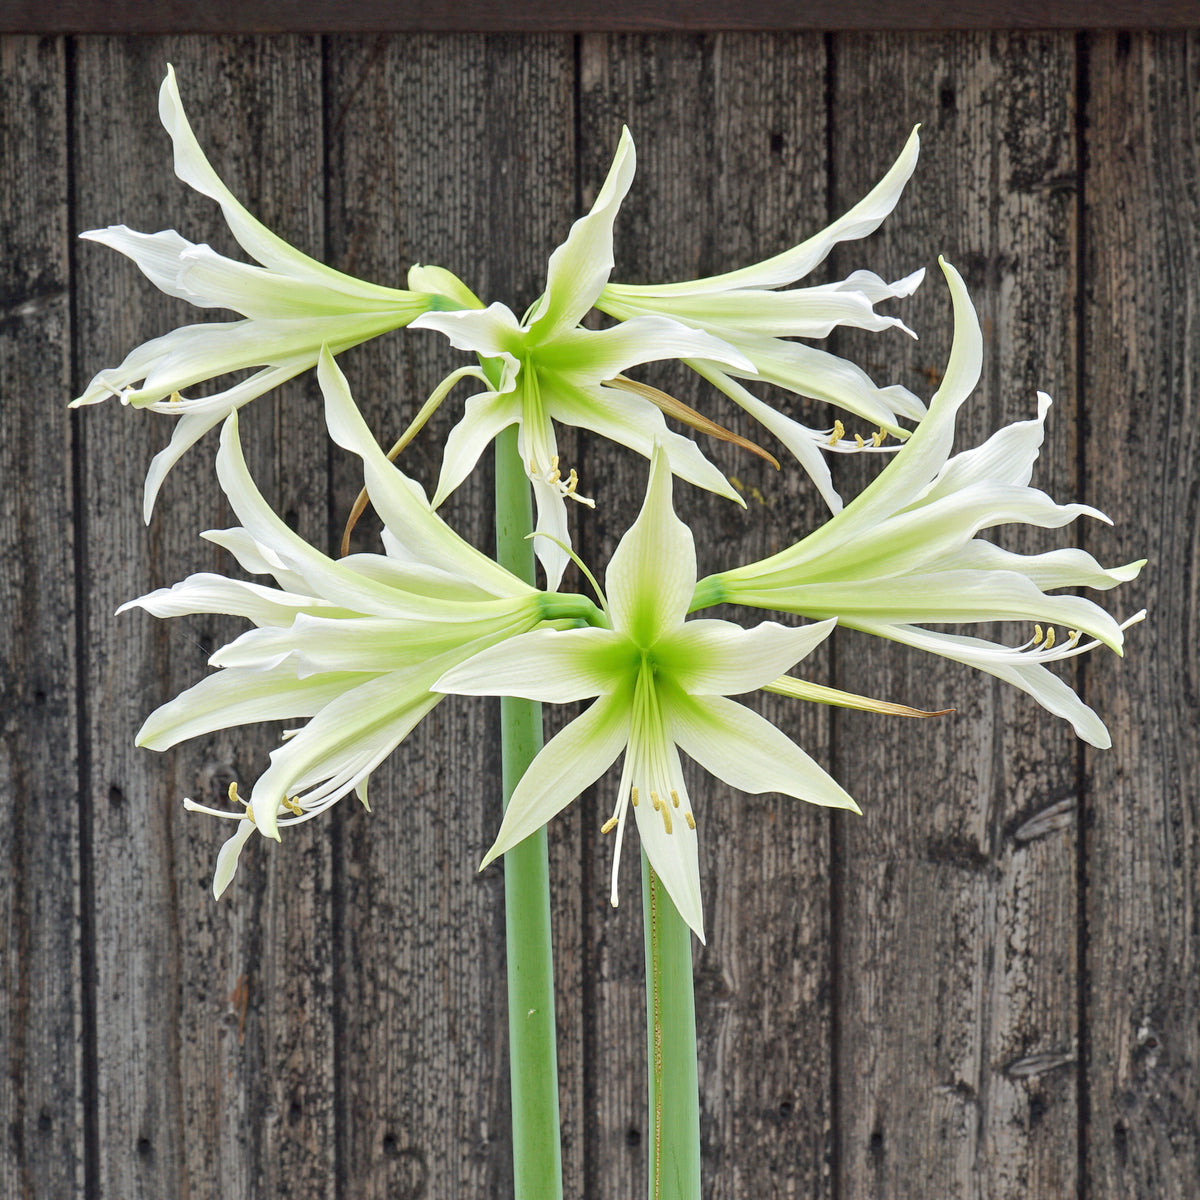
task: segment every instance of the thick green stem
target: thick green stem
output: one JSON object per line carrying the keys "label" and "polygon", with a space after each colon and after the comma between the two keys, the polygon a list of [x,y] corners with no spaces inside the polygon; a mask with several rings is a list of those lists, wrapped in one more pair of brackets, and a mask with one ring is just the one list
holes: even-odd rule
{"label": "thick green stem", "polygon": [[[547,833],[544,827],[505,854],[505,890],[514,1180],[515,1200],[562,1200],[562,1183]],[[532,529],[531,489],[518,453],[515,426],[501,433],[496,443],[496,528],[498,562],[529,583],[534,583],[535,564],[532,543],[526,538]],[[517,784],[543,743],[540,703],[506,697],[501,699],[503,799],[506,807]]]}
{"label": "thick green stem", "polygon": [[695,1015],[691,952],[691,932],[642,852],[642,884],[646,964],[650,1135],[649,1200],[699,1200],[701,1194],[699,1108]]}

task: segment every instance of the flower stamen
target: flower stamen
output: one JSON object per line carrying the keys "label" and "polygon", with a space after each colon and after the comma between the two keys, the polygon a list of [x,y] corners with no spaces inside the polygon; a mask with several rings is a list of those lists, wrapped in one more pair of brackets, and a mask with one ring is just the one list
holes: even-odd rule
{"label": "flower stamen", "polygon": [[616,815],[608,819],[601,827],[601,834],[606,835],[614,830],[619,824],[619,819]]}
{"label": "flower stamen", "polygon": [[840,442],[845,435],[845,428],[843,423],[839,420],[835,420],[828,445],[835,446]]}
{"label": "flower stamen", "polygon": [[684,818],[689,828],[694,831],[696,827],[696,823],[693,815],[690,811],[684,810]]}

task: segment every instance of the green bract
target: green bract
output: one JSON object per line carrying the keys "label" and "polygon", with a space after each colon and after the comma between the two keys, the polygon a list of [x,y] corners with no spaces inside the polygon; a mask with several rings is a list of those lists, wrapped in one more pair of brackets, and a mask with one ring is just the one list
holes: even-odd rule
{"label": "green bract", "polygon": [[[241,312],[244,320],[184,326],[135,348],[118,367],[100,371],[73,405],[93,404],[116,394],[125,403],[179,417],[170,444],[154,458],[147,475],[144,508],[147,521],[163,479],[184,452],[227,414],[316,364],[322,345],[336,353],[405,324],[437,303],[457,304],[463,287],[450,273],[434,268],[419,269],[420,284],[439,293],[397,290],[367,283],[325,266],[287,244],[249,214],[218,177],[197,142],[182,107],[173,70],[170,66],[159,95],[159,115],[173,143],[175,172],[181,180],[218,203],[236,241],[260,266],[231,260],[170,230],[145,235],[120,225],[80,235],[126,253],[161,291],[199,306]],[[257,372],[205,397],[184,397],[181,392],[200,383],[257,366]]]}
{"label": "green bract", "polygon": [[606,627],[533,631],[487,649],[446,672],[434,686],[441,691],[472,695],[505,695],[561,703],[597,696],[596,703],[546,744],[513,793],[498,835],[483,865],[524,839],[600,777],[625,750],[614,815],[604,830],[617,829],[611,901],[616,904],[620,847],[629,805],[633,804],[643,847],[681,915],[703,940],[703,922],[694,813],[681,770],[679,749],[730,785],[752,793],[776,791],[817,804],[858,810],[851,797],[788,737],[758,714],[725,697],[754,690],[773,682],[823,640],[836,623],[832,620],[798,628],[767,622],[748,630],[722,620],[684,620],[697,582],[693,536],[672,510],[670,465],[665,451],[655,452],[643,510],[614,553],[607,572]]}
{"label": "green bract", "polygon": [[203,535],[229,550],[249,573],[273,575],[277,589],[203,573],[129,603],[161,617],[193,613],[226,613],[248,618],[256,627],[217,651],[209,661],[220,670],[152,713],[137,736],[140,745],[159,750],[213,730],[259,721],[310,719],[272,753],[270,767],[255,783],[245,808],[226,813],[187,800],[187,807],[235,819],[240,825],[219,856],[213,887],[218,897],[232,878],[240,850],[256,827],[265,836],[279,838],[278,827],[308,820],[356,788],[365,801],[367,776],[442,697],[430,687],[445,670],[498,640],[531,630],[544,620],[586,620],[596,609],[582,597],[546,595],[523,583],[460,538],[432,512],[421,489],[389,463],[369,433],[328,350],[317,367],[333,439],[362,459],[367,487],[383,522],[386,554],[358,554],[335,562],[306,543],[270,509],[249,476],[238,440],[236,413],[227,417],[217,462],[220,481],[242,526]]}
{"label": "green bract", "polygon": [[[1050,711],[1070,720],[1080,738],[1103,748],[1111,743],[1102,721],[1045,664],[1077,655],[1101,643],[1121,653],[1124,627],[1143,617],[1140,613],[1122,626],[1092,601],[1077,596],[1047,595],[1046,590],[1074,587],[1108,589],[1137,576],[1145,560],[1108,570],[1081,549],[1067,548],[1037,555],[1014,554],[975,536],[983,530],[1013,522],[1058,529],[1084,514],[1108,522],[1108,517],[1086,504],[1057,505],[1046,493],[1028,486],[1042,440],[1051,398],[1040,392],[1037,418],[1004,427],[977,448],[950,457],[956,414],[979,380],[983,335],[960,275],[943,262],[954,305],[955,341],[941,386],[920,426],[880,475],[845,509],[804,540],[771,557],[701,580],[691,607],[697,609],[723,601],[822,618],[836,616],[841,625],[909,644],[976,667],[1022,688]],[[925,624],[957,624],[1006,620],[1064,625],[1070,632],[1058,645],[1052,629],[1015,648],[976,637],[921,628]],[[1097,641],[1080,642],[1085,633]]]}

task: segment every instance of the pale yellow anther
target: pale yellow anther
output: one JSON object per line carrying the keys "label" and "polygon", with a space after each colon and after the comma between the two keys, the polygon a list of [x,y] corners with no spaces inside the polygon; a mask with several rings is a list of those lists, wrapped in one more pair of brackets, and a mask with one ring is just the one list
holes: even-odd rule
{"label": "pale yellow anther", "polygon": [[1069,644],[1074,645],[1081,638],[1081,631],[1076,629],[1068,630],[1068,640]]}
{"label": "pale yellow anther", "polygon": [[256,822],[252,806],[251,804],[247,803],[243,817],[243,819],[249,820],[252,824],[256,824]]}
{"label": "pale yellow anther", "polygon": [[651,801],[653,809],[657,812],[661,810],[662,804],[659,794],[655,791],[651,791]]}
{"label": "pale yellow anther", "polygon": [[862,449],[865,445],[865,441],[863,437],[859,434],[855,434],[854,437],[857,448]]}
{"label": "pale yellow anther", "polygon": [[828,442],[829,446],[836,446],[845,434],[845,429],[843,423],[839,420],[835,420],[832,432]]}
{"label": "pale yellow anther", "polygon": [[550,474],[547,481],[551,484],[557,484],[561,478],[561,471],[555,467]]}
{"label": "pale yellow anther", "polygon": [[1056,639],[1055,630],[1052,626],[1047,629],[1044,646],[1046,650],[1052,649]]}
{"label": "pale yellow anther", "polygon": [[229,784],[228,791],[228,797],[231,802],[237,802],[246,803],[241,800],[238,791],[238,786],[236,781],[234,781]]}
{"label": "pale yellow anther", "polygon": [[1039,645],[1042,643],[1044,636],[1043,630],[1040,624],[1035,624],[1034,630],[1033,645]]}
{"label": "pale yellow anther", "polygon": [[171,393],[169,399],[169,403],[176,405],[182,403],[182,399],[181,395],[177,390]]}
{"label": "pale yellow anther", "polygon": [[886,438],[887,434],[886,430],[882,429],[882,428],[872,435],[872,442],[874,447],[878,448]]}
{"label": "pale yellow anther", "polygon": [[618,818],[614,816],[610,818],[601,826],[601,834],[607,834],[617,827],[618,823]]}
{"label": "pale yellow anther", "polygon": [[676,790],[672,789],[670,793],[673,806],[677,808],[680,806],[680,800]]}
{"label": "pale yellow anther", "polygon": [[639,791],[637,787],[632,787],[630,796],[632,805],[636,808],[639,802]]}
{"label": "pale yellow anther", "polygon": [[283,807],[292,813],[296,816],[302,816],[304,811],[297,801],[296,797],[289,798],[285,797],[282,802]]}
{"label": "pale yellow anther", "polygon": [[550,466],[552,471],[557,471],[560,460],[560,456],[556,454],[551,457]]}
{"label": "pale yellow anther", "polygon": [[696,824],[693,814],[689,811],[684,811],[684,818],[690,830],[695,830]]}
{"label": "pale yellow anther", "polygon": [[575,494],[579,481],[576,469],[571,469],[566,486],[566,493],[569,497]]}
{"label": "pale yellow anther", "polygon": [[661,807],[661,814],[663,818],[665,832],[669,835],[673,832],[672,825],[672,820],[669,806],[664,803]]}

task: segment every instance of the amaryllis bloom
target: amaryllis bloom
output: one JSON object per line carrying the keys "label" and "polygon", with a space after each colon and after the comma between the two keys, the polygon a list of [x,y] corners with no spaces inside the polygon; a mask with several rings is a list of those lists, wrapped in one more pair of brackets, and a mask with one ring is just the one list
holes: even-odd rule
{"label": "amaryllis bloom", "polygon": [[495,303],[482,310],[432,311],[412,322],[412,327],[440,330],[457,348],[478,354],[490,372],[490,388],[466,401],[464,416],[448,436],[433,504],[437,508],[473,469],[481,453],[504,428],[517,424],[519,449],[534,489],[539,534],[535,547],[551,589],[557,586],[568,558],[567,499],[591,505],[590,486],[559,460],[554,422],[589,429],[649,457],[659,445],[675,475],[742,504],[736,491],[691,440],[667,429],[660,408],[637,392],[606,385],[630,367],[656,360],[699,357],[753,374],[753,366],[743,355],[707,333],[663,316],[636,317],[610,329],[592,330],[578,327],[602,290],[613,265],[613,221],[634,176],[635,152],[629,130],[624,130],[610,172],[589,213],[577,221],[549,261],[545,291],[520,321],[506,305]]}
{"label": "amaryllis bloom", "polygon": [[238,827],[219,854],[213,889],[218,897],[232,878],[242,847],[254,831],[278,840],[280,828],[311,819],[356,788],[365,804],[368,775],[442,697],[429,688],[449,668],[499,640],[529,631],[545,620],[585,619],[596,610],[586,598],[543,594],[520,581],[453,533],[430,509],[422,490],[390,464],[370,435],[329,352],[318,367],[331,437],[362,459],[367,487],[384,524],[385,554],[359,554],[333,561],[302,540],[270,509],[250,478],[238,441],[236,413],[227,418],[217,459],[219,478],[241,526],[203,535],[230,551],[247,572],[274,577],[275,586],[244,582],[215,574],[200,574],[129,603],[161,617],[195,613],[225,613],[248,618],[255,627],[215,652],[209,662],[220,670],[152,713],[138,734],[138,744],[159,751],[191,737],[251,722],[308,719],[272,753],[270,765],[244,797],[229,812],[186,801],[187,808],[232,819]]}
{"label": "amaryllis bloom", "polygon": [[[135,348],[119,366],[99,372],[73,405],[93,404],[115,395],[126,404],[178,417],[170,444],[154,458],[147,477],[144,507],[147,521],[164,477],[185,451],[229,413],[316,364],[322,345],[334,354],[407,323],[437,303],[457,306],[466,290],[448,271],[420,267],[413,281],[446,297],[419,290],[399,290],[368,283],[327,267],[287,244],[253,217],[221,181],[198,144],[183,109],[171,67],[158,95],[160,118],[174,145],[174,170],[182,182],[218,202],[235,240],[260,266],[232,260],[171,230],[146,234],[118,225],[80,235],[126,254],[161,291],[202,308],[228,309],[242,314],[243,320],[184,326]],[[204,396],[183,394],[203,382],[254,368],[254,373]]]}
{"label": "amaryllis bloom", "polygon": [[435,685],[438,690],[469,695],[506,695],[559,703],[594,697],[597,701],[542,748],[513,793],[496,840],[483,861],[483,866],[531,834],[594,782],[625,752],[614,812],[603,831],[616,831],[611,900],[615,906],[621,844],[629,808],[634,810],[642,845],[682,917],[704,939],[697,847],[697,814],[682,774],[679,749],[728,784],[751,793],[778,792],[817,804],[859,811],[850,796],[796,744],[764,718],[727,697],[771,685],[830,634],[834,620],[796,628],[768,622],[748,630],[723,620],[685,620],[697,577],[693,535],[672,511],[670,466],[665,452],[655,453],[642,512],[620,542],[609,564],[602,627],[536,630],[490,647],[446,672]]}
{"label": "amaryllis bloom", "polygon": [[[981,531],[1013,523],[1057,529],[1085,515],[1110,523],[1101,512],[1085,504],[1061,504],[1029,485],[1051,399],[1040,392],[1037,418],[1006,426],[974,449],[951,456],[956,414],[979,380],[983,335],[964,285],[956,270],[943,262],[954,305],[955,335],[943,382],[920,426],[876,479],[852,503],[807,538],[769,558],[708,577],[698,584],[692,610],[724,601],[838,621],[841,625],[905,643],[978,668],[1023,689],[1050,711],[1069,720],[1082,740],[1104,748],[1111,743],[1101,719],[1046,665],[1084,653],[1101,642],[1121,654],[1124,628],[1145,616],[1141,612],[1121,626],[1091,599],[1046,593],[1054,589],[1082,587],[1106,590],[1136,577],[1145,560],[1107,569],[1080,548],[1065,548],[1031,556],[1013,553],[977,536]],[[923,626],[1018,620],[1034,625],[1032,636],[1015,646]]]}
{"label": "amaryllis bloom", "polygon": [[[857,270],[844,280],[832,284],[780,290],[808,275],[840,242],[863,238],[876,230],[894,208],[916,165],[920,142],[915,128],[897,160],[875,188],[837,221],[804,242],[765,261],[710,278],[659,285],[606,284],[595,303],[598,310],[622,320],[660,314],[707,333],[736,348],[752,365],[752,371],[693,355],[688,364],[774,434],[799,461],[835,513],[842,505],[823,455],[829,452],[893,449],[882,445],[885,435],[906,438],[905,421],[919,421],[926,408],[916,396],[901,385],[879,387],[856,365],[792,338],[825,338],[839,325],[874,331],[898,328],[914,336],[898,318],[877,313],[874,307],[880,301],[910,295],[924,278],[923,268],[891,284],[869,270]],[[830,404],[879,428],[874,436],[846,435],[840,420],[828,429],[811,429],[759,398],[738,381],[748,379],[771,384],[793,393]]]}

